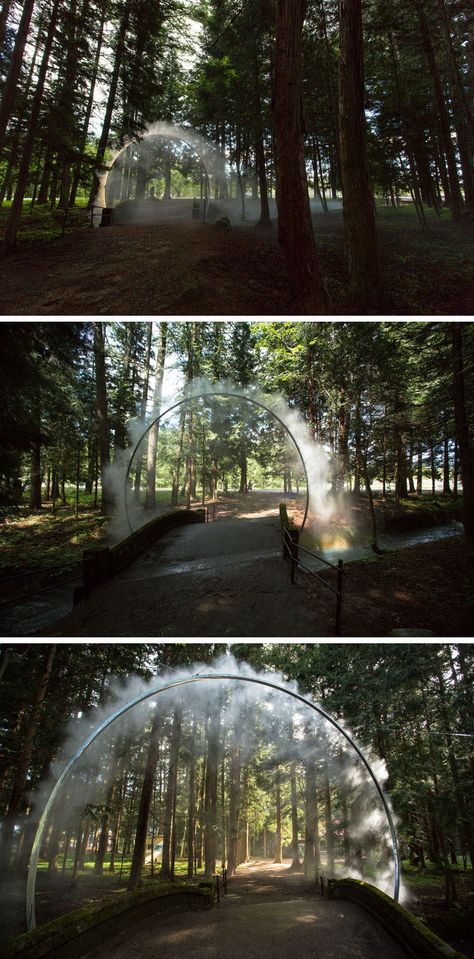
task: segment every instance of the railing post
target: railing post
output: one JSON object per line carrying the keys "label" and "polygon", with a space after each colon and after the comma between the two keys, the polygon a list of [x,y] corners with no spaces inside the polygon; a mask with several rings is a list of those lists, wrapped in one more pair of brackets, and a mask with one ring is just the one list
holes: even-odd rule
{"label": "railing post", "polygon": [[291,583],[295,585],[295,573],[298,562],[299,551],[298,550],[298,542],[291,537],[290,543],[291,557]]}
{"label": "railing post", "polygon": [[339,558],[337,569],[337,582],[336,605],[336,622],[335,635],[340,637],[341,631],[342,603],[343,568],[343,560]]}

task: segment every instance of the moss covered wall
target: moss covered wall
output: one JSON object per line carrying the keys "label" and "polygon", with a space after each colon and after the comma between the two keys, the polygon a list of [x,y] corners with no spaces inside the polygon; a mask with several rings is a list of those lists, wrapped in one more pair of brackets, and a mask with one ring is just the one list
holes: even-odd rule
{"label": "moss covered wall", "polygon": [[342,880],[330,880],[328,884],[329,898],[348,900],[357,904],[385,929],[406,951],[407,955],[419,959],[467,959],[438,937],[419,919],[374,886],[359,880],[346,879]]}
{"label": "moss covered wall", "polygon": [[0,959],[44,959],[79,959],[93,953],[96,946],[107,938],[150,916],[189,909],[203,909],[212,907],[214,899],[214,888],[209,886],[198,887],[184,884],[165,883],[132,892],[126,892],[105,903],[84,907],[52,921],[18,937],[0,946]]}

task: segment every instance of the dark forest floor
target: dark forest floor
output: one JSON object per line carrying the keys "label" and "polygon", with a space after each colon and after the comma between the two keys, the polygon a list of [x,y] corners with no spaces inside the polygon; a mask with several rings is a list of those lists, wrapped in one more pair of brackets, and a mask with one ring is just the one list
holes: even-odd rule
{"label": "dark forest floor", "polygon": [[[153,225],[80,230],[42,244],[20,246],[17,252],[4,260],[0,289],[0,312],[5,315],[291,315],[293,311],[285,264],[275,231],[261,232],[251,225],[227,229],[214,225],[178,220]],[[468,222],[456,228],[445,214],[440,221],[432,219],[430,239],[425,238],[410,207],[397,210],[381,208],[377,219],[383,265],[395,315],[468,315],[474,312],[472,269],[474,258],[474,230]],[[318,214],[313,217],[323,273],[333,301],[335,315],[349,315],[348,280],[344,256],[342,213],[333,211],[327,215]]]}

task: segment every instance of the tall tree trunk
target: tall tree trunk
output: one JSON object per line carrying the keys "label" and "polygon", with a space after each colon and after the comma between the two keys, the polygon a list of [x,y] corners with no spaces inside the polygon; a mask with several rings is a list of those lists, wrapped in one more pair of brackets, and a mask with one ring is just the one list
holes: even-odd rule
{"label": "tall tree trunk", "polygon": [[[90,81],[89,95],[83,122],[81,137],[79,145],[79,150],[81,157],[85,153],[87,142],[87,136],[94,103],[94,95],[98,74],[103,41],[103,37],[106,13],[107,9],[103,2],[101,12],[95,56]],[[78,188],[80,180],[82,165],[82,157],[76,165],[73,178],[69,200],[69,206],[74,207]]]}
{"label": "tall tree trunk", "polygon": [[159,755],[161,723],[161,715],[158,706],[155,706],[155,713],[152,723],[148,748],[143,785],[141,790],[137,824],[128,887],[130,889],[137,888],[141,883],[142,872],[145,859],[148,825],[153,795],[153,786]]}
{"label": "tall tree trunk", "polygon": [[422,495],[423,469],[423,453],[422,446],[420,443],[418,446],[417,461],[417,474],[416,491],[417,495]]}
{"label": "tall tree trunk", "polygon": [[188,813],[187,850],[188,861],[187,870],[187,874],[188,878],[192,879],[194,875],[195,843],[196,809],[196,796],[195,791],[196,769],[195,740],[196,729],[193,721],[191,732],[191,743],[189,759]]}
{"label": "tall tree trunk", "polygon": [[13,0],[3,0],[0,12],[0,50],[3,50],[4,45],[6,36],[6,29],[9,15],[11,9],[13,5]]}
{"label": "tall tree trunk", "polygon": [[109,513],[112,508],[112,503],[109,495],[105,473],[110,463],[110,438],[105,364],[105,324],[94,320],[94,347],[95,369],[96,401],[97,429],[102,487],[102,508],[105,513]]}
{"label": "tall tree trunk", "polygon": [[129,18],[129,0],[126,0],[117,34],[114,63],[102,129],[95,160],[95,168],[88,206],[91,206],[97,198],[102,175],[102,167],[107,146],[111,122],[116,99],[120,71],[125,51],[125,40]]}
{"label": "tall tree trunk", "polygon": [[45,698],[57,647],[49,644],[34,692],[32,704],[16,766],[7,806],[6,816],[2,827],[1,858],[4,868],[8,869],[10,858],[14,828],[26,786],[29,768],[42,707]]}
{"label": "tall tree trunk", "polygon": [[277,15],[274,96],[274,125],[277,183],[278,226],[279,240],[283,248],[287,262],[290,283],[293,293],[293,310],[302,314],[325,314],[330,312],[330,302],[320,271],[310,209],[305,159],[302,95],[302,34],[306,8],[306,0],[278,0]]}
{"label": "tall tree trunk", "polygon": [[26,136],[24,141],[22,155],[18,172],[15,193],[4,233],[4,249],[6,253],[11,252],[16,247],[16,238],[21,216],[22,207],[28,180],[30,166],[44,92],[46,77],[52,48],[55,36],[59,10],[60,0],[54,0],[47,34],[29,118]]}
{"label": "tall tree trunk", "polygon": [[181,708],[176,706],[173,716],[173,725],[170,744],[168,777],[166,793],[163,829],[163,844],[162,863],[160,877],[166,880],[174,880],[174,847],[175,825],[175,802],[177,782],[179,748],[181,735]]}
{"label": "tall tree trunk", "polygon": [[231,752],[230,775],[229,810],[228,865],[227,866],[229,879],[233,876],[238,865],[238,840],[240,825],[240,813],[241,791],[240,777],[241,775],[241,750],[239,734],[235,727],[233,732],[234,740]]}
{"label": "tall tree trunk", "polygon": [[275,839],[274,862],[278,864],[282,863],[282,806],[281,783],[282,776],[280,767],[278,767],[275,776],[275,808],[276,822]]}
{"label": "tall tree trunk", "polygon": [[314,758],[310,756],[305,761],[305,839],[304,870],[305,878],[315,879],[315,875],[316,867],[319,865],[317,857],[317,848],[319,844],[317,835],[318,831],[318,814],[316,784],[316,774]]}
{"label": "tall tree trunk", "polygon": [[[156,509],[156,464],[159,424],[155,423],[149,431],[147,458],[147,483],[145,508],[151,510]],[[153,399],[153,416],[158,416],[160,412],[167,344],[167,323],[159,323],[159,337],[155,369],[155,381]]]}
{"label": "tall tree trunk", "polygon": [[340,67],[339,121],[344,222],[350,281],[351,304],[355,312],[384,313],[390,311],[380,263],[376,230],[373,198],[369,183],[364,102],[363,44],[361,0],[339,0]]}
{"label": "tall tree trunk", "polygon": [[435,102],[442,141],[448,169],[450,196],[450,203],[453,219],[459,219],[463,203],[458,177],[455,153],[451,133],[450,121],[433,45],[424,6],[424,0],[419,0],[416,6],[423,46],[431,75]]}
{"label": "tall tree trunk", "polygon": [[291,841],[292,855],[291,870],[299,870],[301,864],[299,856],[298,831],[298,817],[297,794],[296,769],[296,763],[292,762],[290,770],[290,790],[291,812],[291,820],[292,836]]}
{"label": "tall tree trunk", "polygon": [[35,440],[32,444],[31,453],[30,489],[30,499],[29,501],[30,509],[36,510],[40,510],[42,505],[41,486],[41,444],[39,440]]}
{"label": "tall tree trunk", "polygon": [[206,878],[210,878],[215,874],[216,864],[217,840],[217,803],[218,781],[218,763],[220,708],[210,714],[208,722],[208,754],[206,771],[205,798],[204,865],[204,873]]}
{"label": "tall tree trunk", "polygon": [[108,847],[110,820],[116,792],[119,758],[118,747],[116,743],[111,759],[108,774],[109,783],[107,788],[102,817],[95,861],[94,866],[94,874],[99,875],[103,873],[104,862]]}
{"label": "tall tree trunk", "polygon": [[465,394],[462,323],[456,321],[451,323],[453,376],[453,387],[456,433],[459,453],[463,491],[463,523],[466,536],[470,543],[474,543],[474,469],[473,454],[466,405]]}
{"label": "tall tree trunk", "polygon": [[[150,365],[153,324],[151,320],[148,323],[146,347],[143,374],[143,382],[140,409],[140,419],[145,425],[149,387]],[[141,447],[137,455],[134,484],[134,499],[136,503],[140,502],[141,475],[142,473],[143,455]]]}
{"label": "tall tree trunk", "polygon": [[334,833],[332,821],[331,800],[331,794],[327,765],[325,761],[324,768],[324,795],[325,817],[326,849],[326,864],[327,874],[329,878],[334,877],[335,871],[335,850]]}
{"label": "tall tree trunk", "polygon": [[0,106],[0,153],[2,152],[5,140],[6,129],[14,107],[27,38],[34,6],[34,0],[25,0],[23,7],[19,25],[16,33],[14,46],[9,68],[2,91],[2,100]]}

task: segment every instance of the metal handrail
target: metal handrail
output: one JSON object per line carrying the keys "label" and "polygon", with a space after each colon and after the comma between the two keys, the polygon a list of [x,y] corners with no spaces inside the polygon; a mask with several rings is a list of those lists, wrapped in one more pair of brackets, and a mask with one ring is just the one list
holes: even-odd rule
{"label": "metal handrail", "polygon": [[46,586],[23,593],[12,599],[0,603],[0,610],[7,609],[5,608],[21,605],[28,601],[31,597],[77,582],[81,581],[81,573],[72,578]]}
{"label": "metal handrail", "polygon": [[[343,562],[341,558],[336,565],[326,560],[317,553],[304,547],[300,546],[298,542],[292,539],[289,528],[283,525],[282,532],[284,547],[291,560],[291,566],[290,579],[292,584],[295,584],[295,572],[298,567],[306,571],[336,595],[336,612],[335,635],[339,636],[341,632],[342,608],[342,604]],[[337,583],[336,587],[333,586],[324,579],[317,573],[304,564],[300,562],[299,557],[299,549],[312,556],[317,560],[336,570],[337,576]]]}
{"label": "metal handrail", "polygon": [[190,511],[195,510],[206,510],[206,523],[210,523],[210,519],[211,507],[212,509],[212,520],[215,521],[216,505],[216,501],[212,501],[211,503],[197,504],[196,503],[188,507],[186,505],[186,509]]}
{"label": "metal handrail", "polygon": [[[306,548],[302,546],[298,542],[298,549],[308,554],[313,556],[326,565],[333,568],[337,570],[337,565],[330,562],[323,558],[320,554]],[[285,533],[287,530],[285,527]]]}
{"label": "metal handrail", "polygon": [[0,577],[0,584],[21,578],[27,577],[36,573],[40,573],[47,572],[58,569],[65,569],[82,563],[82,559],[76,560],[66,563],[62,563],[54,565],[42,567],[35,567],[19,573],[4,577]]}

